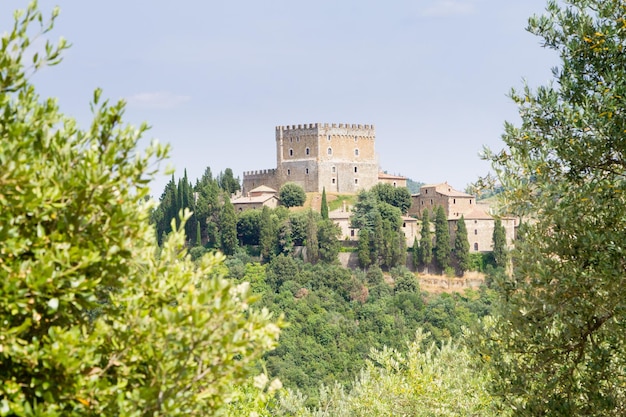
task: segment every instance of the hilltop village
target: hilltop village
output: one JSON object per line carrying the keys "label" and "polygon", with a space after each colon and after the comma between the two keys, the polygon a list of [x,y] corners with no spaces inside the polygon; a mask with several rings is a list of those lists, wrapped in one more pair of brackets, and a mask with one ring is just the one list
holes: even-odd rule
{"label": "hilltop village", "polygon": [[[241,193],[231,201],[237,212],[265,207],[274,208],[280,204],[278,192],[283,184],[290,182],[300,185],[307,193],[320,193],[324,190],[331,194],[355,194],[362,190],[367,190],[379,183],[386,183],[396,187],[406,187],[408,178],[387,174],[380,170],[375,147],[375,125],[314,123],[301,125],[279,126],[275,127],[276,153],[276,168],[244,172]],[[446,183],[422,185],[418,194],[412,194],[412,204],[408,212],[403,213],[403,230],[408,247],[412,244],[415,238],[419,239],[419,220],[425,210],[433,211],[437,206],[443,206],[447,218],[451,239],[454,240],[457,224],[463,216],[468,234],[470,252],[491,252],[495,219],[490,204],[478,202],[475,196],[456,190]],[[351,227],[351,207],[344,206],[329,213],[329,217],[342,229],[341,240],[358,240],[358,231]],[[515,236],[516,218],[500,217],[506,232],[507,245],[511,245]]]}

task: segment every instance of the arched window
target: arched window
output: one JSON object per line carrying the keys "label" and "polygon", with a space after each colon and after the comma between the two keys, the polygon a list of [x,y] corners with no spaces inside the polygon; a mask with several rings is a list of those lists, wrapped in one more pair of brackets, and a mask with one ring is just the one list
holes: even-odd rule
{"label": "arched window", "polygon": [[332,148],[329,147],[327,150],[327,154],[330,155],[332,155]]}
{"label": "arched window", "polygon": [[358,180],[356,177],[354,180],[354,184],[357,185],[358,185]]}
{"label": "arched window", "polygon": [[305,150],[305,154],[308,155],[310,154],[310,148],[307,147]]}
{"label": "arched window", "polygon": [[336,173],[336,167],[334,166],[332,166],[331,171],[332,173]]}
{"label": "arched window", "polygon": [[479,234],[478,233],[477,229],[475,229],[474,232],[475,235]]}
{"label": "arched window", "polygon": [[327,135],[327,140],[330,141],[331,139],[331,135]]}
{"label": "arched window", "polygon": [[359,149],[358,148],[354,150],[355,156],[359,156]]}
{"label": "arched window", "polygon": [[307,167],[305,170],[305,174],[309,175],[307,174],[309,174],[309,170]]}
{"label": "arched window", "polygon": [[478,243],[474,243],[474,250],[477,251],[478,251]]}
{"label": "arched window", "polygon": [[395,181],[393,181],[393,187],[397,187],[397,182]]}
{"label": "arched window", "polygon": [[354,173],[357,173],[358,172],[358,168],[356,165],[354,168]]}
{"label": "arched window", "polygon": [[290,175],[291,172],[289,168],[287,171],[287,175]]}
{"label": "arched window", "polygon": [[289,156],[293,156],[293,149],[289,149]]}

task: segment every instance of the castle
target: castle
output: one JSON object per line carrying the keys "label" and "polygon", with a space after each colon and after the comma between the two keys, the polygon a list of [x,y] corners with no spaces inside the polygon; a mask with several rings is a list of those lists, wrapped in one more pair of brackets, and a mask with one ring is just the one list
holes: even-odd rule
{"label": "castle", "polygon": [[244,172],[243,179],[243,195],[259,186],[264,185],[278,190],[285,182],[293,182],[303,187],[306,192],[321,192],[325,188],[327,192],[338,193],[356,193],[362,189],[368,189],[379,182],[378,159],[374,149],[375,135],[375,125],[314,123],[308,125],[276,126],[276,150],[277,168]]}

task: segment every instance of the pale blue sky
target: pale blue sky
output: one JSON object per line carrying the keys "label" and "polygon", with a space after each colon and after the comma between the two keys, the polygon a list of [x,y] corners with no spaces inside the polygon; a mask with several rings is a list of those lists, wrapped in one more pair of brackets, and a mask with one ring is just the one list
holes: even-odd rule
{"label": "pale blue sky", "polygon": [[[193,180],[209,165],[215,174],[229,166],[242,178],[243,171],[276,167],[274,126],[315,123],[375,124],[380,168],[421,182],[448,182],[459,190],[488,171],[489,165],[477,156],[483,145],[500,148],[504,120],[518,122],[516,108],[506,96],[511,87],[521,87],[524,78],[532,85],[546,84],[551,78],[551,67],[558,63],[556,54],[541,47],[540,39],[525,31],[528,16],[544,11],[546,0],[413,0],[221,1],[111,0],[107,1],[59,0],[45,2],[45,9],[56,3],[62,8],[53,36],[65,36],[73,45],[60,66],[44,70],[33,79],[43,96],[57,96],[63,110],[85,124],[89,119],[88,104],[94,88],[102,87],[107,98],[128,100],[127,121],[136,124],[146,120],[152,127],[147,136],[172,144],[171,161],[179,177],[185,167]],[[3,0],[0,6],[0,32],[8,29],[10,11],[27,3],[21,0]],[[153,194],[158,198],[168,178],[162,175],[154,184]]]}

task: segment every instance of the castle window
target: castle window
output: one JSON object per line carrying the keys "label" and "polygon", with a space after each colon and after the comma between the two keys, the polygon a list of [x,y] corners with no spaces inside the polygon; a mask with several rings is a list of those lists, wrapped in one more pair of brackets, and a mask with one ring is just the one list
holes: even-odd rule
{"label": "castle window", "polygon": [[472,204],[472,200],[470,198],[469,202],[470,206]]}
{"label": "castle window", "polygon": [[300,141],[300,137],[298,137],[300,136],[296,137],[296,142],[299,142]]}
{"label": "castle window", "polygon": [[351,237],[354,237],[355,236],[355,232],[353,228],[351,231]]}
{"label": "castle window", "polygon": [[287,171],[287,175],[290,175],[291,172],[289,168]]}
{"label": "castle window", "polygon": [[354,136],[354,141],[357,142],[358,138],[357,136]]}
{"label": "castle window", "polygon": [[289,149],[289,156],[293,156],[293,149]]}
{"label": "castle window", "polygon": [[310,148],[307,147],[305,150],[305,154],[308,155],[310,154]]}
{"label": "castle window", "polygon": [[474,232],[475,235],[479,234],[478,233],[477,229],[475,229]]}
{"label": "castle window", "polygon": [[355,149],[354,154],[355,152],[355,156],[359,156],[359,149],[357,149],[359,148]]}
{"label": "castle window", "polygon": [[456,199],[453,199],[453,204],[457,203],[456,202]]}
{"label": "castle window", "polygon": [[354,173],[357,173],[358,172],[358,168],[356,165],[354,168]]}
{"label": "castle window", "polygon": [[332,173],[336,173],[336,167],[334,166],[332,166],[331,171]]}
{"label": "castle window", "polygon": [[306,167],[305,172],[308,176],[309,172],[309,169],[307,168]]}
{"label": "castle window", "polygon": [[403,222],[403,227],[406,227],[406,222]]}
{"label": "castle window", "polygon": [[397,183],[395,180],[393,183],[393,187],[397,187]]}
{"label": "castle window", "polygon": [[354,184],[357,185],[358,185],[358,178],[355,178],[354,180]]}
{"label": "castle window", "polygon": [[331,139],[331,135],[327,135],[327,140],[330,141]]}
{"label": "castle window", "polygon": [[334,178],[332,178],[332,184],[335,184],[336,183],[336,179]]}
{"label": "castle window", "polygon": [[478,243],[474,243],[474,250],[477,251],[478,251]]}
{"label": "castle window", "polygon": [[426,194],[428,194],[428,190],[426,188],[425,193]]}
{"label": "castle window", "polygon": [[474,223],[477,224],[477,220],[475,220]]}
{"label": "castle window", "polygon": [[433,201],[431,198],[430,203],[432,205],[433,205]]}
{"label": "castle window", "polygon": [[332,148],[329,147],[327,150],[328,155],[332,155]]}
{"label": "castle window", "polygon": [[424,201],[422,199],[421,204],[422,205],[424,205]]}

